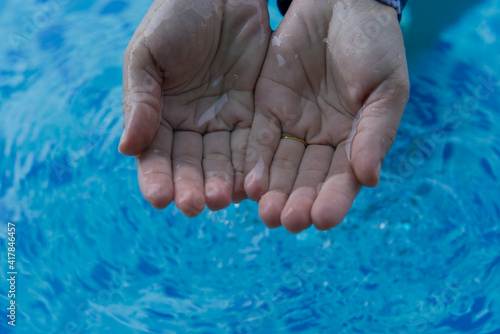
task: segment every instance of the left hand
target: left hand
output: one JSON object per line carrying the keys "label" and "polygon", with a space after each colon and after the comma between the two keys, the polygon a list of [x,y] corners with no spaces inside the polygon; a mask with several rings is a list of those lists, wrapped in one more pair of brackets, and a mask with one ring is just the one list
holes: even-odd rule
{"label": "left hand", "polygon": [[[290,232],[298,232],[309,227],[313,221],[318,230],[327,230],[339,224],[345,217],[362,186],[376,186],[379,181],[381,165],[395,138],[398,126],[409,95],[409,81],[403,40],[395,9],[372,0],[294,0],[278,29],[272,35],[270,45],[256,90],[256,111],[250,136],[245,169],[245,189],[250,198],[259,201],[259,216],[270,227],[284,226]],[[303,139],[309,146],[292,139],[280,139],[284,134]]]}

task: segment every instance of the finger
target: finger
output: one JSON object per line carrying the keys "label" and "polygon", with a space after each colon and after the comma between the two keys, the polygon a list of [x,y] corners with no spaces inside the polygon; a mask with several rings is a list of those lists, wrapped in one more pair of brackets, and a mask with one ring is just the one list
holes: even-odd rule
{"label": "finger", "polygon": [[174,183],[175,191],[175,202],[177,206],[186,216],[191,217],[196,216],[204,210],[205,206],[204,185],[204,181],[201,161],[203,152],[203,140],[201,134],[188,131],[180,131],[174,132],[173,141],[173,150],[172,154]]}
{"label": "finger", "polygon": [[281,139],[277,150],[272,162],[270,172],[270,184],[269,189],[262,197],[259,202],[259,216],[266,225],[271,228],[279,227],[281,224],[280,216],[295,181],[305,148],[304,144],[298,141],[291,139]]}
{"label": "finger", "polygon": [[146,151],[136,157],[137,164],[139,185],[142,193],[146,200],[150,202],[152,206],[158,209],[162,209],[166,207],[172,202],[174,195],[174,190],[172,178],[171,158],[172,138],[172,132],[170,126],[161,124],[153,140]]}
{"label": "finger", "polygon": [[271,116],[267,116],[257,111],[253,121],[248,143],[245,166],[245,175],[244,188],[249,198],[253,200],[259,200],[262,195],[267,191],[269,183],[269,168],[280,139],[281,133],[281,129],[277,119]]}
{"label": "finger", "polygon": [[293,189],[281,214],[281,222],[288,231],[294,233],[298,233],[310,227],[312,223],[311,210],[320,188],[328,173],[334,153],[334,149],[330,146],[324,145],[311,145],[306,148],[299,170]]}
{"label": "finger", "polygon": [[231,134],[231,153],[232,163],[234,171],[234,181],[232,200],[233,202],[238,203],[242,201],[247,198],[247,196],[244,187],[244,175],[245,159],[250,131],[250,128],[235,128]]}
{"label": "finger", "polygon": [[338,225],[346,216],[355,198],[360,191],[361,187],[355,176],[347,157],[345,146],[345,141],[342,144],[338,145],[334,153],[332,161],[328,175],[313,205],[311,212],[311,217],[317,230],[328,230]]}
{"label": "finger", "polygon": [[124,58],[123,78],[124,82],[123,90],[124,98],[123,104],[124,124],[124,129],[119,146],[119,150],[122,154],[129,155],[136,155],[142,153],[153,139],[160,123],[161,103],[161,75],[157,72],[156,67],[148,50],[140,38],[133,38],[125,53]]}
{"label": "finger", "polygon": [[356,177],[362,185],[372,187],[377,186],[379,182],[381,166],[385,157],[396,137],[397,130],[405,107],[409,96],[409,89],[407,77],[399,80],[388,80],[374,91],[368,99],[360,117],[359,122],[353,132],[354,136],[350,149],[351,161]]}
{"label": "finger", "polygon": [[219,131],[206,134],[203,137],[203,167],[205,178],[205,199],[208,207],[214,211],[223,209],[230,205],[232,196],[234,172],[231,161],[230,140],[231,133],[227,131]]}

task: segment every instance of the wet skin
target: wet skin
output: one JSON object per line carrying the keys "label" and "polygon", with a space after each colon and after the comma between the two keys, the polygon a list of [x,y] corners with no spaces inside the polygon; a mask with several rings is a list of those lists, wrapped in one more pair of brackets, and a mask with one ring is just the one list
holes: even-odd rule
{"label": "wet skin", "polygon": [[[165,208],[172,200],[188,216],[198,215],[207,204],[210,209],[218,210],[247,197],[259,201],[259,216],[270,227],[284,226],[291,232],[299,232],[314,224],[318,229],[325,230],[334,227],[345,217],[362,185],[377,186],[381,164],[394,139],[409,93],[408,76],[403,42],[395,10],[372,0],[325,0],[321,1],[295,0],[277,30],[271,36],[266,1],[251,0],[209,1],[205,0],[183,1],[155,1],[131,41],[124,58],[124,131],[119,148],[121,153],[137,156],[140,189],[155,208]],[[310,146],[293,139],[280,139],[285,134],[304,139]],[[363,116],[355,120],[361,109]]]}
{"label": "wet skin", "polygon": [[136,156],[140,188],[145,198],[156,208],[165,208],[173,199],[181,211],[188,216],[197,216],[205,207],[206,203],[211,210],[223,209],[233,201],[240,201],[247,197],[243,188],[243,174],[245,154],[254,110],[254,90],[267,49],[270,32],[266,1],[253,0],[223,1],[204,0],[170,1],[155,1],[131,40],[124,57],[124,132],[118,149],[124,154]]}

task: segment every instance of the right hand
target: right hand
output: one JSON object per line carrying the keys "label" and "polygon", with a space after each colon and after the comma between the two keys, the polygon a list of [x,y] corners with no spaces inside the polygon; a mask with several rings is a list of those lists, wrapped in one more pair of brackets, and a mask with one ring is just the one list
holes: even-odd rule
{"label": "right hand", "polygon": [[246,148],[254,111],[254,90],[268,46],[270,31],[266,0],[155,0],[133,37],[124,55],[124,129],[119,147],[121,154],[136,156],[140,189],[145,198],[156,208],[164,208],[173,200],[181,211],[188,216],[197,216],[205,207],[206,203],[211,210],[226,208],[232,201],[240,201],[246,198],[243,186],[243,177]]}

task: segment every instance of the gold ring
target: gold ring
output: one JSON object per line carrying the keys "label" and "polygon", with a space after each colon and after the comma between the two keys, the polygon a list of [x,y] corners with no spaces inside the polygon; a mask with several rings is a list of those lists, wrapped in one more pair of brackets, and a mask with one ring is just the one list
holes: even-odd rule
{"label": "gold ring", "polygon": [[305,145],[306,148],[309,144],[304,140],[296,137],[285,135],[284,135],[280,138],[283,139],[290,139],[298,141]]}

